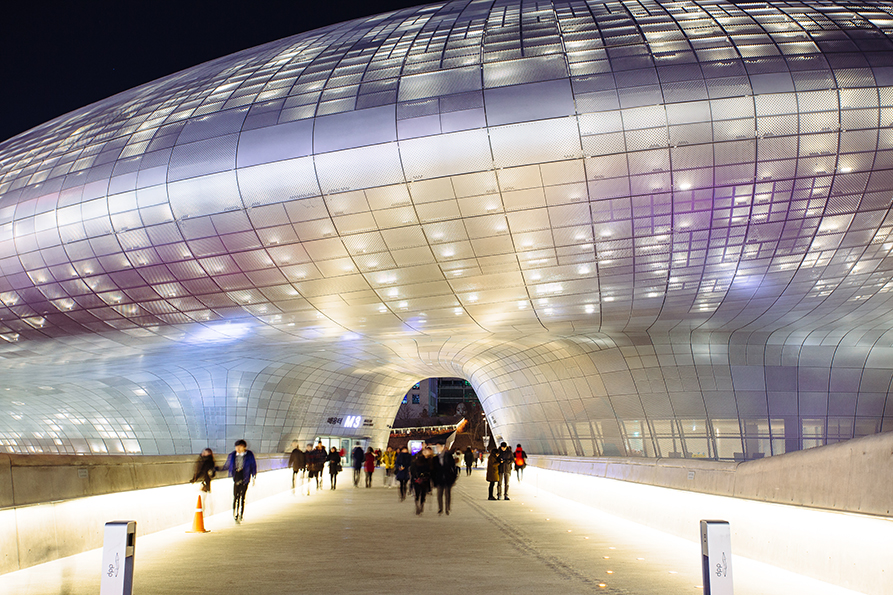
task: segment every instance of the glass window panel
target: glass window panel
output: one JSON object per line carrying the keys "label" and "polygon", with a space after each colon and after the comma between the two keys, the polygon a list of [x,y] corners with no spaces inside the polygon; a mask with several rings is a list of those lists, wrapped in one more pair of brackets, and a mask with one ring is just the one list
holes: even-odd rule
{"label": "glass window panel", "polygon": [[717,458],[723,460],[743,460],[744,456],[740,437],[736,438],[716,438]]}
{"label": "glass window panel", "polygon": [[652,442],[650,434],[645,423],[641,421],[636,420],[634,421],[624,421],[620,422],[623,429],[623,440],[626,451],[626,456],[655,456],[654,448]]}
{"label": "glass window panel", "polygon": [[818,418],[816,419],[802,419],[801,424],[802,448],[806,449],[824,445],[825,418]]}

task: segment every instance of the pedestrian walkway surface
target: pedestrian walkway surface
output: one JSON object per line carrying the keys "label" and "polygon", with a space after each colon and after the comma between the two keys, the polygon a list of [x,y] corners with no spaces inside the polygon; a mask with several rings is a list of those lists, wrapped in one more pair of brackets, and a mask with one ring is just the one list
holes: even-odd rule
{"label": "pedestrian walkway surface", "polygon": [[[313,489],[310,496],[289,492],[247,505],[243,524],[237,526],[227,512],[206,518],[208,534],[186,534],[183,527],[137,538],[133,594],[270,594],[318,593],[327,595],[366,594],[448,595],[465,594],[681,594],[702,592],[699,545],[611,516],[540,490],[532,478],[519,482],[513,477],[509,501],[489,501],[482,468],[467,478],[463,473],[454,489],[451,515],[438,515],[435,494],[431,495],[423,514],[417,517],[411,498],[400,503],[397,490],[382,487],[382,472],[376,471],[373,488],[353,487],[349,470],[340,475],[338,489]],[[99,594],[100,551],[92,551],[0,577],[0,593],[12,595]],[[851,592],[736,556],[733,567],[736,595],[843,595]],[[218,481],[214,489],[229,489],[227,481]]]}

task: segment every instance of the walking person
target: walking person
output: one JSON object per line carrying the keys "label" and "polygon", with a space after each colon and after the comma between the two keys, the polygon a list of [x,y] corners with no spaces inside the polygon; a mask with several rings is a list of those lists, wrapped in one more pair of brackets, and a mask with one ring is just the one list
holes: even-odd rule
{"label": "walking person", "polygon": [[208,494],[211,490],[211,480],[216,476],[216,469],[213,452],[210,448],[205,448],[200,455],[195,465],[195,469],[191,484],[201,480],[201,491]]}
{"label": "walking person", "polygon": [[355,442],[355,446],[351,453],[351,460],[353,471],[353,479],[354,487],[358,487],[362,469],[365,461],[365,454],[359,442]]}
{"label": "walking person", "polygon": [[444,448],[438,456],[434,457],[432,479],[437,490],[438,514],[446,513],[446,515],[450,515],[451,505],[451,492],[453,485],[457,479],[459,470],[451,450]]}
{"label": "walking person", "polygon": [[488,500],[498,500],[493,494],[494,487],[500,482],[500,454],[499,449],[494,447],[489,454],[487,460],[487,465],[486,478],[489,483],[489,495]]}
{"label": "walking person", "polygon": [[523,476],[523,471],[527,464],[526,462],[527,456],[526,452],[522,448],[521,444],[518,444],[514,452],[514,464],[518,480],[520,482]]}
{"label": "walking person", "polygon": [[336,490],[337,476],[341,469],[341,457],[337,447],[332,446],[327,457],[330,479],[330,489]]}
{"label": "walking person", "polygon": [[429,447],[425,447],[413,460],[410,470],[413,483],[413,489],[415,493],[416,512],[417,516],[422,514],[427,494],[431,491],[431,479],[433,471],[433,459],[434,455],[433,450]]}
{"label": "walking person", "polygon": [[290,454],[289,463],[293,471],[292,480],[292,489],[294,490],[296,483],[296,476],[300,473],[303,479],[304,470],[306,469],[306,454],[297,444]]}
{"label": "walking person", "polygon": [[400,501],[404,501],[406,497],[408,485],[410,478],[410,468],[412,460],[407,447],[402,447],[395,457],[395,477],[399,483],[399,493]]}
{"label": "walking person", "polygon": [[388,446],[381,456],[381,465],[384,467],[385,473],[383,481],[383,485],[388,488],[392,487],[394,478],[395,462],[397,454],[392,447]]}
{"label": "walking person", "polygon": [[225,468],[233,479],[234,485],[233,516],[236,523],[241,523],[244,514],[245,500],[249,483],[254,481],[257,473],[256,460],[252,451],[248,450],[246,440],[240,439],[235,442],[235,450],[230,453],[225,464]]}
{"label": "walking person", "polygon": [[466,468],[466,475],[470,476],[472,472],[472,466],[474,463],[476,458],[474,452],[469,445],[464,452],[464,461]]}
{"label": "walking person", "polygon": [[310,495],[311,484],[315,481],[317,492],[322,488],[322,475],[327,455],[323,445],[320,442],[317,446],[311,449],[312,445],[308,445],[308,452],[306,455],[308,474],[310,480],[307,487],[307,495]]}
{"label": "walking person", "polygon": [[365,454],[363,467],[365,472],[365,488],[372,488],[372,478],[376,464],[376,456],[372,448],[369,446]]}
{"label": "walking person", "polygon": [[501,498],[507,501],[509,500],[509,484],[513,463],[513,453],[506,442],[501,442],[499,449],[500,468],[499,479],[499,483],[497,487],[497,499]]}

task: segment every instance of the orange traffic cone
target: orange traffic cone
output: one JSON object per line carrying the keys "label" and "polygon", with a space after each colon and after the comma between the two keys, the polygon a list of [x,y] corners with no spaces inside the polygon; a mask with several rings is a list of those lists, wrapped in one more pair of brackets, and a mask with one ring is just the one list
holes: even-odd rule
{"label": "orange traffic cone", "polygon": [[205,533],[210,531],[206,530],[204,526],[203,517],[202,497],[199,494],[194,517],[193,526],[192,531],[186,531],[189,533]]}

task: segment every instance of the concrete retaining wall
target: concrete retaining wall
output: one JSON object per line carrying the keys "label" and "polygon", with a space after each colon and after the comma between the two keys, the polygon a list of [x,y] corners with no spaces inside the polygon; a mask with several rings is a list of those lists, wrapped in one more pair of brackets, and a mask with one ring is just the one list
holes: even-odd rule
{"label": "concrete retaining wall", "polygon": [[531,456],[528,463],[540,468],[702,493],[831,510],[882,516],[893,515],[893,432],[846,441],[836,444],[743,463],[730,463],[689,459],[601,458],[547,457]]}
{"label": "concrete retaining wall", "polygon": [[[0,454],[0,575],[102,546],[103,525],[110,520],[137,520],[138,534],[143,535],[192,522],[200,485],[186,483],[192,477],[196,456],[94,456],[10,455]],[[257,455],[259,473],[255,483],[248,491],[248,503],[291,489],[291,471],[287,467],[287,456],[277,455]],[[212,492],[205,502],[206,515],[226,511],[232,507],[231,480],[221,478],[212,482]]]}
{"label": "concrete retaining wall", "polygon": [[889,544],[893,542],[893,459],[893,434],[884,434],[746,463],[727,463],[673,459],[606,459],[530,456],[524,482],[534,481],[537,487],[644,525],[697,542],[699,519],[710,518],[730,521],[734,553],[853,590],[874,595],[893,594],[893,560],[889,555]]}

